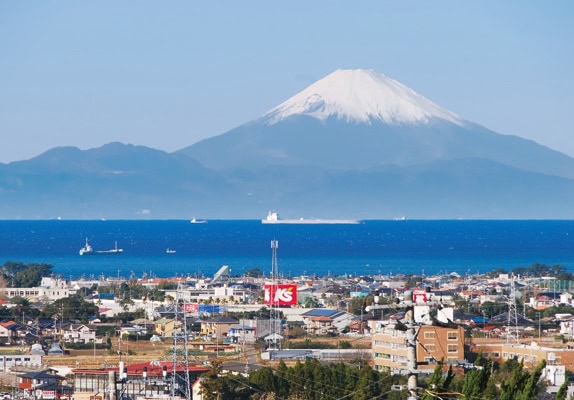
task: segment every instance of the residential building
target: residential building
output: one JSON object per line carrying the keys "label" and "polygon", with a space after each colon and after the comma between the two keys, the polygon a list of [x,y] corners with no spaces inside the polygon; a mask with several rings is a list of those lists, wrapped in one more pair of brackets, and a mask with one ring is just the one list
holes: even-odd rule
{"label": "residential building", "polygon": [[200,333],[203,335],[222,337],[223,336],[227,336],[231,328],[238,325],[239,321],[233,318],[224,316],[213,318],[201,321],[201,329]]}
{"label": "residential building", "polygon": [[62,376],[57,375],[54,370],[48,370],[46,371],[34,371],[22,373],[17,375],[18,379],[18,389],[22,390],[30,398],[35,398],[39,397],[43,399],[60,399],[64,397],[70,398],[73,392],[73,387],[63,384],[66,378]]}
{"label": "residential building", "polygon": [[162,318],[155,322],[155,331],[158,335],[166,337],[167,336],[173,336],[174,330],[175,332],[178,328],[176,320],[172,319]]}
{"label": "residential building", "polygon": [[[416,326],[416,353],[418,369],[433,369],[437,362],[443,361],[450,364],[460,364],[465,363],[464,344],[464,330],[460,327],[452,328],[428,325]],[[374,364],[374,369],[389,371],[393,373],[404,373],[407,368],[407,351],[406,330],[397,329],[398,325],[388,324],[372,335],[372,348]]]}
{"label": "residential building", "polygon": [[255,336],[256,331],[255,327],[244,325],[240,325],[236,326],[230,327],[228,336],[232,341],[233,343],[244,344],[250,344],[255,343],[256,339],[256,334]]}
{"label": "residential building", "polygon": [[[124,366],[123,376],[120,376],[120,367],[96,369],[76,369],[72,371],[74,375],[74,400],[102,400],[112,393],[118,398],[128,398],[132,399],[141,398],[167,399],[184,398],[180,387],[173,388],[175,396],[171,395],[173,381],[180,383],[187,373],[184,364],[177,364],[174,369],[174,364],[170,361],[153,361],[153,362],[133,364]],[[202,374],[210,370],[204,366],[188,365],[187,370],[191,385]],[[173,374],[178,375],[173,379]]]}
{"label": "residential building", "polygon": [[528,344],[520,343],[508,343],[500,341],[499,343],[487,342],[475,343],[471,346],[471,351],[480,352],[485,356],[496,360],[502,362],[512,359],[524,362],[525,366],[534,367],[544,359],[548,365],[564,365],[567,370],[574,371],[574,349],[562,346],[562,347],[541,346],[536,342],[532,342]]}
{"label": "residential building", "polygon": [[313,309],[301,315],[305,328],[309,334],[316,335],[325,335],[330,332],[334,334],[340,332],[349,325],[354,315],[339,310],[318,308],[319,309]]}
{"label": "residential building", "polygon": [[96,329],[94,326],[82,324],[70,324],[68,328],[63,332],[63,341],[71,343],[101,343],[102,339],[96,337]]}

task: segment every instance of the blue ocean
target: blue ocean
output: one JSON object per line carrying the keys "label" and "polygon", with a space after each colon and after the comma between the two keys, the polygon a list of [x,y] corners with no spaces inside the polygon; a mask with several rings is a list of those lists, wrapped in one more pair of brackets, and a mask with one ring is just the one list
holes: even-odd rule
{"label": "blue ocean", "polygon": [[[258,268],[268,274],[272,265],[271,240],[278,240],[277,256],[279,273],[284,276],[313,275],[344,275],[416,273],[432,274],[456,272],[460,274],[483,272],[498,268],[511,269],[536,263],[565,266],[570,272],[574,271],[574,221],[556,220],[408,220],[402,221],[374,220],[355,225],[268,225],[256,220],[210,220],[205,223],[192,223],[188,220],[141,220],[71,221],[61,220],[15,221],[0,221],[0,262],[17,261],[28,263],[46,263],[54,266],[54,272],[68,278],[108,276],[117,277],[212,275],[223,265],[228,265],[234,274],[241,275],[249,269]],[[115,242],[124,252],[120,255],[79,256],[79,251],[87,239],[95,250],[113,249]],[[174,249],[175,253],[166,253],[167,248]]]}

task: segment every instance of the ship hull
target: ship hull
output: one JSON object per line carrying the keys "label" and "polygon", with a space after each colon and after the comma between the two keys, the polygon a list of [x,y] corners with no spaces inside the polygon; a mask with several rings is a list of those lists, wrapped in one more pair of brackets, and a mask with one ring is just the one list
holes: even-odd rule
{"label": "ship hull", "polygon": [[284,220],[260,220],[264,224],[359,224],[362,222],[358,220],[347,220],[325,219],[288,219]]}

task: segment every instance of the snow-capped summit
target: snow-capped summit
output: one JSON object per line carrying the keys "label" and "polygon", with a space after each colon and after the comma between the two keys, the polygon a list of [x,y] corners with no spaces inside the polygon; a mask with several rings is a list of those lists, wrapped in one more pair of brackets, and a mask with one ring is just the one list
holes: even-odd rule
{"label": "snow-capped summit", "polygon": [[265,114],[262,118],[267,124],[272,125],[293,115],[306,115],[322,120],[333,118],[349,122],[370,123],[377,120],[390,125],[413,124],[425,123],[437,118],[460,125],[464,124],[463,118],[441,107],[400,83],[372,70],[359,69],[355,70],[347,70],[339,69],[313,84]]}

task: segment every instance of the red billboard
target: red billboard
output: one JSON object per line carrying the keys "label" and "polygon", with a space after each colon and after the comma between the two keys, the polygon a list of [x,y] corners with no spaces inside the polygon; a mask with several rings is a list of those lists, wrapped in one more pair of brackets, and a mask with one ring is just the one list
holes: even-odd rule
{"label": "red billboard", "polygon": [[265,284],[264,289],[264,305],[285,306],[291,306],[297,304],[297,284]]}
{"label": "red billboard", "polygon": [[182,307],[183,312],[186,313],[198,313],[199,311],[199,304],[197,303],[184,303]]}
{"label": "red billboard", "polygon": [[424,291],[415,291],[413,294],[413,301],[417,304],[422,304],[427,303],[427,302],[429,299],[429,293],[428,293]]}

